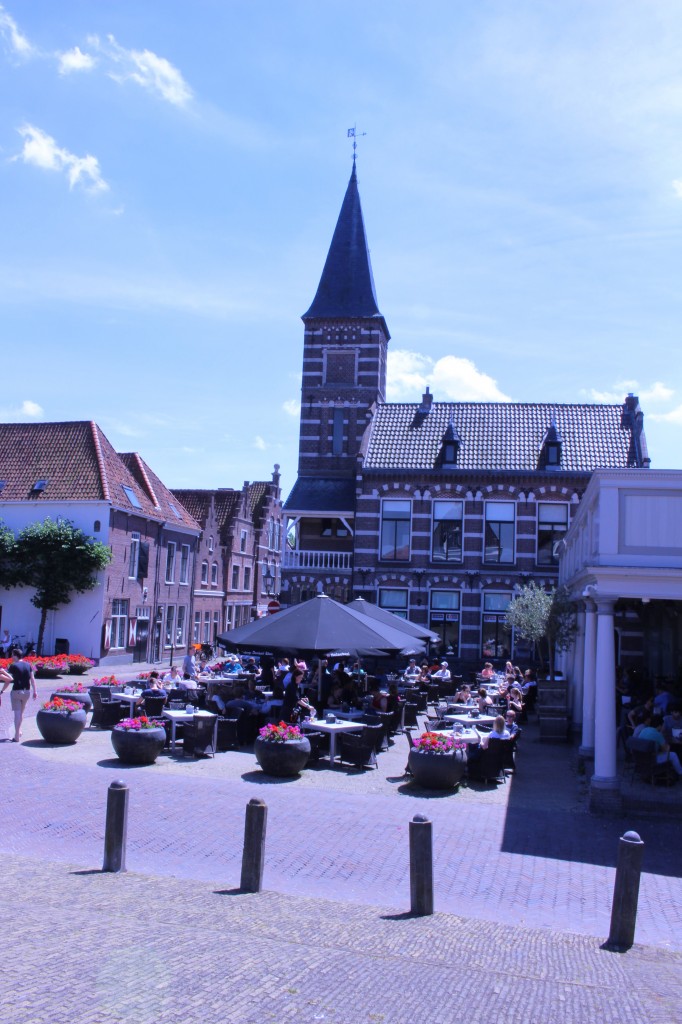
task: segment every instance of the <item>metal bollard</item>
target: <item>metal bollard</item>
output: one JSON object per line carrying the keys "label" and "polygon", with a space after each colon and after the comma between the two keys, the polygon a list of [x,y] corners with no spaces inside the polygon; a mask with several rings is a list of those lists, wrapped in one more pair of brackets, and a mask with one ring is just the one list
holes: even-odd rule
{"label": "metal bollard", "polygon": [[243,854],[240,889],[244,892],[260,892],[262,887],[264,864],[265,841],[267,818],[267,806],[264,800],[252,798],[247,805],[246,809]]}
{"label": "metal bollard", "polygon": [[620,837],[612,909],[610,931],[607,947],[616,950],[627,950],[633,945],[634,941],[639,889],[644,844],[637,832],[629,831]]}
{"label": "metal bollard", "polygon": [[122,872],[126,870],[125,862],[127,831],[127,822],[128,800],[129,793],[127,785],[121,781],[114,781],[109,785],[107,801],[104,847],[103,872]]}
{"label": "metal bollard", "polygon": [[432,824],[425,816],[417,814],[409,824],[410,874],[411,913],[420,916],[432,915],[434,911],[433,878]]}

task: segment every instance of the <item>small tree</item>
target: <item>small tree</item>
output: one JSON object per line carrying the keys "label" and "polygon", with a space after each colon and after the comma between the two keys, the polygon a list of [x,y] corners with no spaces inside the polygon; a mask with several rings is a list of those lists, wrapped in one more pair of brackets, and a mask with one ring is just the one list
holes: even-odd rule
{"label": "small tree", "polygon": [[71,522],[65,520],[55,521],[48,518],[42,522],[32,524],[21,531],[16,540],[15,561],[18,583],[36,589],[31,602],[41,613],[36,652],[41,655],[46,620],[48,611],[70,602],[73,592],[82,593],[93,589],[97,584],[97,573],[106,567],[111,558],[110,549],[105,545],[90,538]]}
{"label": "small tree", "polygon": [[575,607],[565,587],[546,591],[532,582],[521,588],[517,597],[510,603],[506,616],[507,625],[514,628],[518,635],[537,644],[546,640],[550,678],[554,679],[555,652],[571,649],[576,629]]}
{"label": "small tree", "polygon": [[10,529],[0,522],[0,587],[7,588],[15,586],[17,582],[15,561],[16,545],[14,534]]}

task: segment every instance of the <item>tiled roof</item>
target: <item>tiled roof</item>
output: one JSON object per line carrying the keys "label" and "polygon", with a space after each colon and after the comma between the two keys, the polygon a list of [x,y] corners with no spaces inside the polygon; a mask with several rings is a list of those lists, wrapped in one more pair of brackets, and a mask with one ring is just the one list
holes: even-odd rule
{"label": "tiled roof", "polygon": [[626,467],[631,431],[621,428],[621,406],[592,404],[570,405],[539,403],[434,403],[426,415],[420,414],[418,403],[390,403],[378,406],[372,420],[364,464],[365,469],[415,470],[436,468],[444,436],[450,425],[457,431],[460,440],[456,465],[453,470],[502,470],[531,471],[538,469],[538,457],[548,429],[553,421],[562,439],[561,470],[590,472],[599,467]]}
{"label": "tiled roof", "polygon": [[199,529],[199,523],[180,502],[175,501],[173,492],[167,488],[141,457],[138,453],[126,453],[119,456],[141,486],[150,497],[170,527],[180,524],[195,529]]}
{"label": "tiled roof", "polygon": [[267,501],[269,485],[265,482],[259,481],[255,481],[249,485],[248,494],[249,506],[252,518],[255,524],[259,522],[263,513],[263,508]]}
{"label": "tiled roof", "polygon": [[378,308],[357,182],[356,171],[354,165],[317,291],[312,304],[302,318],[329,318],[370,317],[382,318]]}
{"label": "tiled roof", "polygon": [[206,527],[213,500],[215,504],[215,511],[218,529],[223,530],[230,527],[241,500],[241,491],[225,488],[223,489],[174,489],[172,493],[202,527]]}
{"label": "tiled roof", "polygon": [[352,512],[355,506],[355,479],[324,479],[305,477],[299,477],[296,482],[284,506],[285,510],[291,512],[303,511],[310,512]]}
{"label": "tiled roof", "polygon": [[[178,521],[169,508],[166,496],[170,493],[137,455],[119,456],[95,422],[78,421],[56,423],[0,424],[0,480],[5,481],[0,493],[0,502],[29,500],[39,502],[82,501],[107,501],[117,507],[137,512],[151,519]],[[179,509],[184,523],[195,528],[197,524],[184,511]],[[139,509],[127,496],[123,487],[130,489],[139,505]],[[45,481],[45,486],[39,490],[33,489],[38,481]]]}

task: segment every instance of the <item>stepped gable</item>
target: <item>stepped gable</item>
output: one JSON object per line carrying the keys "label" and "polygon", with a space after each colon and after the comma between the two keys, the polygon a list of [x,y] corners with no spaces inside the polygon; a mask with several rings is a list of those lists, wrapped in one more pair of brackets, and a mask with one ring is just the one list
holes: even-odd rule
{"label": "stepped gable", "polygon": [[600,467],[627,467],[632,432],[621,426],[622,407],[618,405],[526,403],[433,403],[424,415],[418,403],[392,403],[377,406],[370,428],[364,464],[364,470],[421,470],[438,468],[438,458],[446,429],[455,429],[460,438],[457,461],[452,470],[531,472],[537,470],[539,454],[549,426],[553,421],[562,439],[561,470],[571,472],[591,472]]}

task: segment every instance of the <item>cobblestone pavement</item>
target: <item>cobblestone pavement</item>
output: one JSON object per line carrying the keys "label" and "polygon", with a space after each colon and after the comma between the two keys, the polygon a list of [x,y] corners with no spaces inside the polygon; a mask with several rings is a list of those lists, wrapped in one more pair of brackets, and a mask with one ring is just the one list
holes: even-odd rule
{"label": "cobblestone pavement", "polygon": [[462,1018],[473,1024],[494,1020],[506,1024],[622,1024],[679,1024],[682,1020],[682,955],[637,945],[625,954],[606,952],[594,938],[437,914],[429,918],[416,918],[384,909],[267,892],[251,896],[189,880],[178,882],[135,874],[109,875],[15,857],[3,857],[3,920],[16,926],[0,977],[0,1008],[10,1024],[270,1024],[406,1024],[425,1019],[440,1024]]}
{"label": "cobblestone pavement", "polygon": [[[109,733],[88,729],[73,748],[48,748],[38,737],[33,718],[27,719],[23,744],[0,743],[0,782],[5,799],[0,804],[0,853],[95,868],[101,865],[106,788],[114,778],[123,778],[131,788],[127,867],[137,872],[210,882],[225,888],[239,884],[245,803],[253,796],[264,797],[269,807],[265,887],[287,896],[313,896],[360,906],[382,905],[400,913],[409,907],[408,822],[416,812],[426,814],[434,823],[436,910],[491,922],[577,933],[603,941],[608,934],[618,837],[629,828],[638,830],[646,844],[636,940],[662,949],[682,950],[682,824],[678,822],[596,819],[588,816],[571,749],[536,743],[531,726],[524,734],[519,773],[504,787],[465,789],[456,794],[427,797],[403,778],[407,747],[403,739],[379,758],[380,770],[361,774],[322,768],[305,772],[298,780],[265,780],[251,753],[231,752],[203,762],[162,756],[154,767],[124,769],[112,756]],[[9,711],[4,700],[0,714],[0,737],[7,735]]]}

